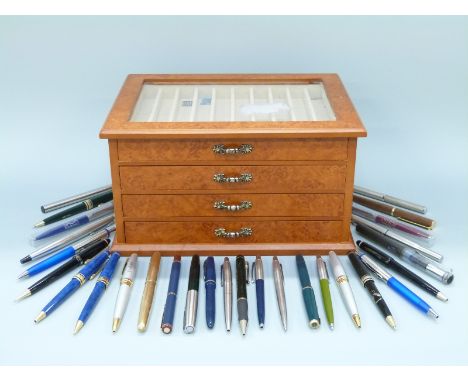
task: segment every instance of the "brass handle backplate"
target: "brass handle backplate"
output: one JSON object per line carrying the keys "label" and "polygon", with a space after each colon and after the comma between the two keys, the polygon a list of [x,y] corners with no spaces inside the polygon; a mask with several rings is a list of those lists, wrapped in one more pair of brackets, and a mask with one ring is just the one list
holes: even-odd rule
{"label": "brass handle backplate", "polygon": [[246,237],[250,236],[254,233],[253,232],[252,228],[248,227],[244,227],[237,231],[232,231],[230,232],[225,230],[227,229],[223,228],[218,228],[214,230],[214,232],[217,237],[228,238],[233,238]]}
{"label": "brass handle backplate", "polygon": [[239,147],[229,148],[222,144],[217,144],[213,146],[213,152],[217,154],[224,155],[229,154],[227,155],[240,154],[248,154],[252,152],[254,147],[250,144],[241,144]]}
{"label": "brass handle backplate", "polygon": [[216,209],[232,211],[236,211],[248,209],[252,208],[252,202],[248,201],[242,201],[238,204],[229,205],[224,201],[215,201],[213,205],[214,208]]}
{"label": "brass handle backplate", "polygon": [[248,173],[243,173],[238,176],[231,177],[227,177],[222,173],[218,173],[213,176],[213,180],[216,182],[221,183],[246,183],[250,182],[254,179],[253,178],[252,174]]}

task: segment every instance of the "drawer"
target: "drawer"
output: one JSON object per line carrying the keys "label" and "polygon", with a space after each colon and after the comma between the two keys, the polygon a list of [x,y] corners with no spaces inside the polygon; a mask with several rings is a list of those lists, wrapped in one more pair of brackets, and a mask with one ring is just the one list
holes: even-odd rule
{"label": "drawer", "polygon": [[[199,222],[195,221],[185,222],[125,222],[125,231],[126,243],[133,244],[153,244],[227,243],[233,244],[240,243],[300,243],[341,241],[343,221],[286,221],[239,221]],[[232,238],[218,237],[215,233],[215,229],[224,228],[226,232],[240,232],[242,228],[249,228],[253,231],[250,236]]]}
{"label": "drawer", "polygon": [[[295,193],[339,193],[344,192],[346,169],[345,163],[335,165],[277,166],[220,166],[120,166],[121,189],[123,194],[156,194],[160,191],[187,191],[191,190],[204,193],[211,191],[236,192],[240,190],[256,193]],[[213,179],[216,174],[222,174],[226,177],[234,179],[244,177],[245,182],[218,182]]]}
{"label": "drawer", "polygon": [[[122,195],[122,201],[124,217],[131,218],[148,219],[172,217],[221,217],[225,216],[234,217],[244,216],[255,217],[297,217],[338,218],[342,216],[343,212],[344,194],[339,194],[207,194],[203,195]],[[239,206],[228,210],[227,206]]]}
{"label": "drawer", "polygon": [[[220,138],[216,140],[118,140],[118,156],[120,161],[134,162],[149,161],[259,161],[289,161],[294,160],[298,161],[319,160],[347,160],[347,138],[325,139],[265,139],[261,140],[257,139],[224,140]],[[216,153],[214,147],[218,147]]]}

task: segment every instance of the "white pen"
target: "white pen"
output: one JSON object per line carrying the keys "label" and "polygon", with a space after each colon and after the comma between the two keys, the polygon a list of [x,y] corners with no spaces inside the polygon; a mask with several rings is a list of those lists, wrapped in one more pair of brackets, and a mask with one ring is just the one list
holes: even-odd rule
{"label": "white pen", "polygon": [[138,258],[136,253],[133,253],[127,260],[123,269],[120,283],[120,287],[118,293],[115,306],[113,320],[112,329],[113,333],[117,331],[120,325],[127,307],[135,277],[137,269],[137,260]]}
{"label": "white pen", "polygon": [[342,265],[339,260],[335,252],[331,251],[330,250],[329,255],[330,263],[334,277],[339,288],[344,303],[356,327],[359,328],[361,327],[361,322],[357,307],[351,287],[347,276]]}

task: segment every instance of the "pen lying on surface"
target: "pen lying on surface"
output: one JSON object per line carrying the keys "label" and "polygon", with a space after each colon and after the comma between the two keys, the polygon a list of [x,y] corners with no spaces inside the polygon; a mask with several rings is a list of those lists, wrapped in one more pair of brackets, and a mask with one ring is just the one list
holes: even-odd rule
{"label": "pen lying on surface", "polygon": [[257,312],[259,325],[260,329],[264,327],[265,317],[265,303],[264,280],[264,272],[262,258],[258,255],[252,266],[252,282],[255,283],[256,290]]}
{"label": "pen lying on surface", "polygon": [[206,295],[205,304],[205,311],[207,327],[211,329],[213,328],[215,323],[216,307],[215,295],[216,285],[216,273],[215,268],[214,257],[210,256],[204,261],[203,270],[204,268],[204,279]]}
{"label": "pen lying on surface", "polygon": [[331,297],[329,281],[329,277],[325,261],[323,259],[321,256],[317,256],[316,262],[318,277],[320,281],[320,285],[323,303],[324,308],[326,315],[328,324],[331,330],[335,329],[334,328],[334,315],[332,302]]}
{"label": "pen lying on surface", "polygon": [[189,274],[188,288],[186,298],[186,304],[185,306],[183,323],[184,323],[183,329],[186,334],[190,334],[194,332],[196,323],[198,302],[199,281],[200,275],[200,260],[198,255],[194,255],[192,258],[191,263]]}
{"label": "pen lying on surface", "polygon": [[314,291],[311,284],[309,275],[305,261],[303,255],[296,255],[296,263],[299,275],[302,291],[305,306],[308,318],[308,322],[310,327],[315,329],[320,327],[320,318],[318,312]]}
{"label": "pen lying on surface", "polygon": [[248,322],[248,308],[247,291],[248,275],[249,273],[248,268],[248,264],[245,260],[244,256],[236,256],[236,269],[237,291],[237,303],[238,319],[242,335],[246,334]]}
{"label": "pen lying on surface", "polygon": [[47,213],[82,201],[88,198],[101,193],[112,190],[111,184],[106,186],[102,187],[78,194],[58,201],[42,205],[40,210],[44,213]]}
{"label": "pen lying on surface", "polygon": [[151,257],[150,263],[148,269],[141,301],[137,328],[141,332],[145,331],[147,327],[150,313],[152,307],[159,269],[161,256],[160,254],[155,252]]}
{"label": "pen lying on surface", "polygon": [[286,300],[284,286],[284,278],[282,266],[277,257],[275,255],[273,258],[273,274],[274,282],[276,293],[278,306],[283,328],[285,332],[287,329],[287,313]]}
{"label": "pen lying on surface", "polygon": [[161,327],[163,333],[168,334],[172,332],[176,303],[180,275],[181,263],[181,256],[174,256],[173,262],[171,267],[171,271],[169,281],[168,290],[162,318]]}
{"label": "pen lying on surface", "polygon": [[224,294],[224,307],[225,321],[226,331],[230,332],[231,328],[232,320],[232,300],[233,296],[232,289],[232,274],[229,257],[225,257],[222,265],[221,266],[221,285],[224,291],[223,296]]}

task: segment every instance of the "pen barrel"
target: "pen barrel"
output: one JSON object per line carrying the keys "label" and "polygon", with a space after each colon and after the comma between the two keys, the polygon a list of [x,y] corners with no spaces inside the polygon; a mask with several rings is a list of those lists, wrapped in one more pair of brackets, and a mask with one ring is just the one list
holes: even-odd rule
{"label": "pen barrel", "polygon": [[384,318],[385,318],[392,315],[385,301],[382,297],[378,289],[375,284],[375,282],[369,277],[371,276],[363,276],[361,279],[363,286],[367,289],[373,300],[382,314]]}
{"label": "pen barrel", "polygon": [[28,269],[28,275],[31,276],[35,275],[54,266],[55,265],[60,263],[72,257],[75,253],[75,249],[70,246],[60,251],[54,255],[40,262],[33,266]]}
{"label": "pen barrel", "polygon": [[115,253],[112,253],[106,265],[100,275],[100,280],[101,278],[105,280],[109,283],[113,276],[115,269],[120,258],[120,254],[117,252],[113,252]]}
{"label": "pen barrel", "polygon": [[194,289],[190,289],[187,293],[186,302],[184,313],[184,325],[183,329],[185,333],[190,334],[194,332],[195,328],[197,315],[198,299],[198,291]]}
{"label": "pen barrel", "polygon": [[80,202],[80,203],[67,209],[43,219],[44,224],[46,225],[54,223],[65,219],[73,216],[77,214],[85,211],[88,210],[85,203],[84,202]]}
{"label": "pen barrel", "polygon": [[238,317],[238,321],[242,321],[243,320],[248,321],[248,302],[246,297],[242,297],[237,299],[237,305]]}
{"label": "pen barrel", "polygon": [[34,239],[36,241],[55,236],[61,233],[80,226],[89,223],[89,218],[86,216],[83,216],[73,219],[51,228],[37,235]]}
{"label": "pen barrel", "polygon": [[256,289],[256,290],[257,312],[259,325],[263,327],[265,320],[265,301],[264,280],[262,279],[257,279],[255,283]]}
{"label": "pen barrel", "polygon": [[317,307],[316,300],[313,288],[310,286],[306,287],[303,287],[302,292],[304,302],[310,327],[317,328],[320,326],[320,320]]}
{"label": "pen barrel", "polygon": [[388,267],[394,270],[399,274],[419,287],[425,290],[429,293],[435,296],[440,292],[439,290],[424,279],[396,261],[392,261]]}
{"label": "pen barrel", "polygon": [[191,263],[189,274],[189,278],[188,287],[189,290],[194,290],[198,291],[199,290],[200,268],[200,260],[198,255],[194,255],[192,258]]}
{"label": "pen barrel", "polygon": [[109,251],[104,251],[91,260],[91,261],[80,270],[79,274],[81,274],[84,278],[86,282],[93,274],[95,274],[107,259],[109,255]]}
{"label": "pen barrel", "polygon": [[171,293],[167,295],[162,318],[161,327],[163,332],[167,334],[168,334],[172,331],[175,313],[175,309],[176,305],[177,297],[176,295]]}
{"label": "pen barrel", "polygon": [[413,292],[392,276],[387,282],[388,286],[399,294],[405,299],[418,309],[427,314],[431,308],[429,305]]}
{"label": "pen barrel", "polygon": [[77,279],[73,278],[51,301],[41,310],[48,315],[54,311],[68,299],[81,285]]}
{"label": "pen barrel", "polygon": [[87,209],[92,209],[97,207],[102,204],[110,201],[113,200],[113,195],[112,190],[111,190],[98,194],[97,194],[86,200],[91,201],[91,208]]}
{"label": "pen barrel", "polygon": [[238,299],[247,297],[247,290],[246,286],[247,282],[246,277],[245,258],[242,256],[237,256],[236,259],[236,268],[237,290],[237,297]]}
{"label": "pen barrel", "polygon": [[109,185],[79,194],[54,202],[43,205],[41,209],[43,213],[47,213],[54,210],[59,209],[72,204],[77,203],[90,197],[94,195],[99,194],[106,191],[111,191],[112,187]]}
{"label": "pen barrel", "polygon": [[92,291],[81,312],[78,320],[86,323],[89,317],[97,305],[99,301],[103,295],[106,289],[106,285],[103,282],[97,281]]}
{"label": "pen barrel", "polygon": [[334,322],[334,315],[332,302],[330,290],[329,280],[327,279],[320,279],[320,285],[323,302],[324,308],[326,314],[327,320],[329,324],[333,324]]}
{"label": "pen barrel", "polygon": [[130,297],[133,283],[127,281],[123,281],[126,283],[121,283],[118,292],[114,309],[113,318],[116,319],[122,319],[125,313]]}
{"label": "pen barrel", "polygon": [[302,288],[304,288],[311,285],[309,274],[306,265],[304,258],[305,257],[298,255],[300,256],[296,256],[296,263],[300,281]]}
{"label": "pen barrel", "polygon": [[381,215],[377,215],[374,222],[384,225],[388,227],[393,228],[411,235],[420,238],[429,239],[431,236],[427,233],[422,231],[415,227],[407,225],[403,223],[399,223],[399,222]]}
{"label": "pen barrel", "polygon": [[206,297],[205,309],[206,321],[208,328],[213,328],[215,323],[215,316],[216,312],[215,297],[216,284],[214,280],[210,280],[205,282]]}
{"label": "pen barrel", "polygon": [[358,311],[353,292],[346,276],[341,276],[341,277],[337,279],[338,286],[348,313],[352,316],[359,314]]}
{"label": "pen barrel", "polygon": [[148,320],[152,306],[157,280],[157,276],[159,271],[160,261],[160,255],[156,253],[152,255],[148,269],[144,288],[141,301],[140,308],[138,323],[138,328],[140,331],[145,330],[148,322]]}

